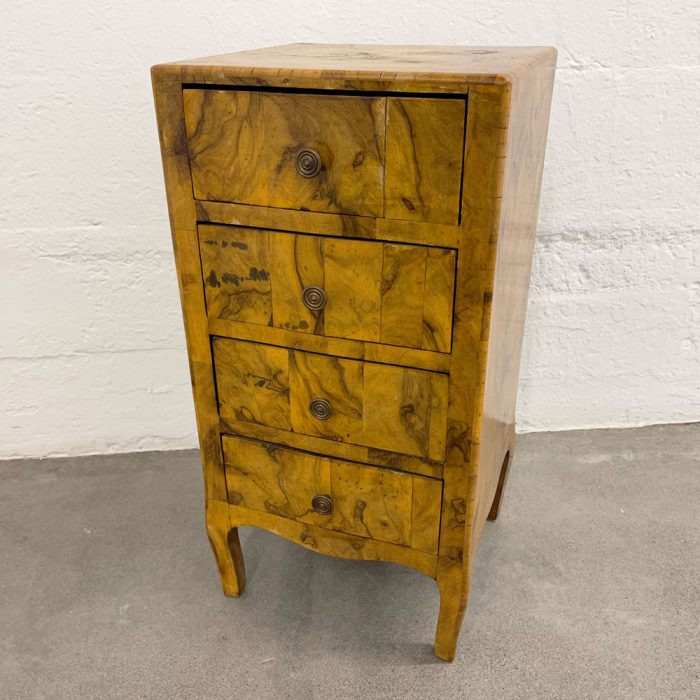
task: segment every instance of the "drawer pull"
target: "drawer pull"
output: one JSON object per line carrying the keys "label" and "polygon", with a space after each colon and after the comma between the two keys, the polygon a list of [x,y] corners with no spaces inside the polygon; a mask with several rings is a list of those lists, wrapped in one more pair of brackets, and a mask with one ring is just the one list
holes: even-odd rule
{"label": "drawer pull", "polygon": [[311,503],[313,510],[319,514],[323,515],[327,515],[331,513],[333,509],[333,506],[331,498],[329,495],[318,495],[312,499]]}
{"label": "drawer pull", "polygon": [[327,302],[327,297],[325,291],[320,287],[312,285],[304,288],[302,292],[302,300],[304,305],[310,310],[314,311],[323,309]]}
{"label": "drawer pull", "polygon": [[311,401],[309,408],[312,415],[319,420],[328,420],[333,414],[331,403],[325,399],[317,398]]}
{"label": "drawer pull", "polygon": [[312,149],[306,148],[299,152],[296,159],[296,168],[299,174],[306,178],[314,178],[320,171],[322,166],[320,154],[316,151]]}

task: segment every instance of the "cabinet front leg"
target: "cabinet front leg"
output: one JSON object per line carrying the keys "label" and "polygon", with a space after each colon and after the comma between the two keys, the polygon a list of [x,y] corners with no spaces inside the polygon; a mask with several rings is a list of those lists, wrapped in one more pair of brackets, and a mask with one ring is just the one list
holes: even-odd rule
{"label": "cabinet front leg", "polygon": [[453,564],[444,572],[438,572],[437,583],[440,595],[440,605],[434,651],[435,656],[446,661],[450,661],[454,659],[467,604],[468,590],[468,581],[460,565]]}
{"label": "cabinet front leg", "polygon": [[223,591],[226,596],[238,597],[245,589],[245,570],[243,556],[240,544],[237,528],[231,528],[227,509],[223,512],[217,512],[219,509],[207,508],[207,530],[209,539],[220,573]]}

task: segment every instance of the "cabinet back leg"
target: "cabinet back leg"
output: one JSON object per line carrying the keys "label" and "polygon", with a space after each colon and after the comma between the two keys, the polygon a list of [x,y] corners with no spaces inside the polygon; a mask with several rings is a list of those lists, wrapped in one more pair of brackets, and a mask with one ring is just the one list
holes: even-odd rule
{"label": "cabinet back leg", "polygon": [[236,597],[243,593],[245,586],[245,570],[243,556],[238,534],[238,529],[230,527],[227,512],[224,517],[213,514],[207,511],[207,530],[210,543],[219,569],[223,591],[226,596]]}
{"label": "cabinet back leg", "polygon": [[496,520],[499,514],[503,496],[507,481],[513,451],[512,448],[507,451],[502,465],[496,490],[492,504],[488,516],[488,520]]}

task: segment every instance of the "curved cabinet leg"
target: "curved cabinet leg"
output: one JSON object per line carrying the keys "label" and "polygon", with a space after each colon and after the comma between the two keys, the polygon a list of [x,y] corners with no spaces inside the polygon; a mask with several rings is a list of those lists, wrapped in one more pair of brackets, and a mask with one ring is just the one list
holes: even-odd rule
{"label": "curved cabinet leg", "polygon": [[220,573],[223,591],[226,596],[236,597],[243,593],[245,586],[245,570],[243,556],[238,535],[238,528],[231,528],[227,513],[221,514],[212,509],[207,509],[207,530],[210,542]]}
{"label": "curved cabinet leg", "polygon": [[506,486],[510,465],[512,458],[513,449],[511,447],[506,453],[501,469],[497,487],[491,507],[488,516],[488,520],[494,521],[498,517],[501,505],[503,494]]}
{"label": "curved cabinet leg", "polygon": [[462,571],[457,570],[456,566],[444,574],[438,573],[437,582],[440,594],[440,605],[434,650],[435,656],[446,661],[450,661],[454,659],[467,604],[468,588],[468,583]]}

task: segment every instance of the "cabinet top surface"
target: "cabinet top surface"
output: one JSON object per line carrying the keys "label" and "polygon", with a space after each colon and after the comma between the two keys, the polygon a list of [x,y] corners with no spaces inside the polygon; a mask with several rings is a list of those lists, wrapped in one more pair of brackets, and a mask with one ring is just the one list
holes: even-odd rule
{"label": "cabinet top surface", "polygon": [[550,47],[483,47],[404,45],[353,45],[298,43],[231,53],[176,62],[170,65],[189,66],[204,69],[229,71],[248,75],[278,71],[323,74],[351,73],[380,78],[389,73],[410,79],[432,76],[439,80],[479,78],[495,80],[508,77],[535,64],[553,62],[557,51]]}

